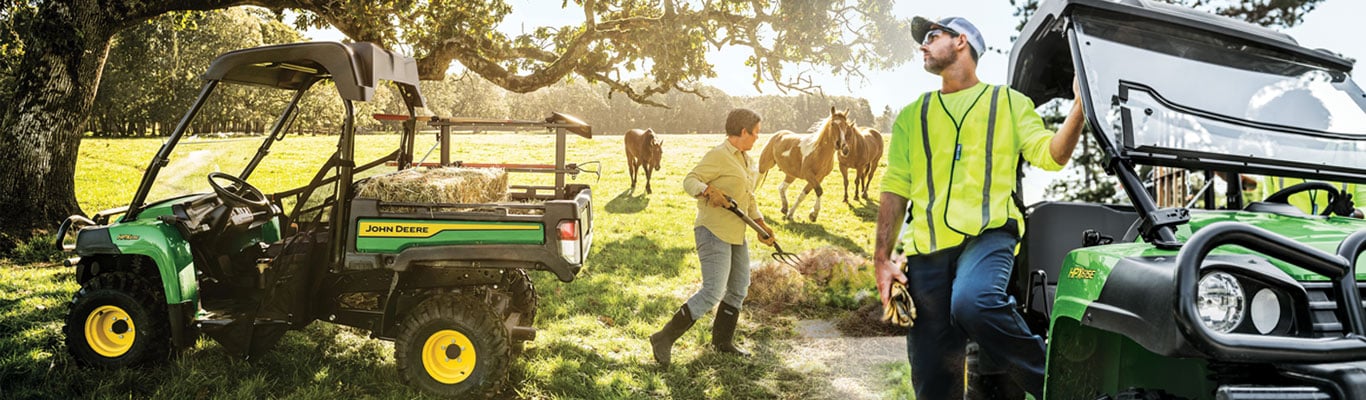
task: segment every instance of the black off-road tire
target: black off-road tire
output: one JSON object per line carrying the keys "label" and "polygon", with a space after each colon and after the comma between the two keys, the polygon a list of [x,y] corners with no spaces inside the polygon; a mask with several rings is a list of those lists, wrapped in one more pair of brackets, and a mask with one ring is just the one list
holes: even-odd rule
{"label": "black off-road tire", "polygon": [[[515,312],[520,313],[519,326],[532,327],[535,319],[538,305],[538,296],[526,271],[522,269],[518,269],[510,271],[504,284],[512,297],[508,309],[508,313]],[[520,356],[525,348],[525,340],[515,340],[510,344],[513,357]]]}
{"label": "black off-road tire", "polygon": [[[408,384],[433,395],[455,398],[485,398],[498,394],[507,378],[511,358],[508,333],[497,313],[483,301],[467,296],[439,295],[421,302],[404,318],[395,342],[395,360],[400,377]],[[453,336],[467,342],[473,348],[447,349],[448,343],[436,340]],[[429,366],[423,354],[432,350],[433,365]],[[464,361],[472,352],[474,359],[467,366]],[[441,348],[429,347],[429,339],[436,346]],[[440,381],[443,372],[448,382]]]}
{"label": "black off-road tire", "polygon": [[65,343],[69,353],[79,365],[100,368],[124,368],[166,361],[170,348],[169,321],[164,297],[160,296],[161,290],[131,272],[113,272],[97,276],[88,281],[72,298],[64,327]]}

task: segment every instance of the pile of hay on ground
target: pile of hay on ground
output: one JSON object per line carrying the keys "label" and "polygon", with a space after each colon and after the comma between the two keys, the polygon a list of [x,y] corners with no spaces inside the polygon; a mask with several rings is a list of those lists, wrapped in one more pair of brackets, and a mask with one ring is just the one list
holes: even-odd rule
{"label": "pile of hay on ground", "polygon": [[376,198],[383,202],[476,204],[506,202],[508,197],[508,182],[506,170],[497,168],[452,168],[410,169],[394,173],[371,177],[358,184],[357,197]]}
{"label": "pile of hay on ground", "polygon": [[803,252],[799,256],[800,260],[795,267],[769,259],[752,271],[750,288],[746,302],[763,307],[771,311],[780,312],[783,308],[811,301],[819,301],[814,295],[823,290],[855,290],[875,288],[871,262],[865,258],[838,247],[824,247]]}
{"label": "pile of hay on ground", "polygon": [[794,306],[807,301],[808,293],[806,280],[797,269],[782,263],[768,262],[751,271],[751,283],[745,302],[765,309],[770,312],[781,312],[788,307]]}
{"label": "pile of hay on ground", "polygon": [[801,259],[797,264],[796,268],[815,285],[824,285],[835,283],[857,285],[865,283],[872,276],[871,272],[872,268],[870,260],[841,248],[831,246],[809,250],[800,254]]}
{"label": "pile of hay on ground", "polygon": [[872,263],[866,258],[838,247],[823,247],[802,252],[795,267],[769,259],[752,270],[751,283],[746,303],[774,314],[793,314],[792,307],[819,305],[848,309],[835,318],[837,328],[846,335],[857,337],[895,335],[904,334],[904,330],[881,321],[881,304],[878,297]]}

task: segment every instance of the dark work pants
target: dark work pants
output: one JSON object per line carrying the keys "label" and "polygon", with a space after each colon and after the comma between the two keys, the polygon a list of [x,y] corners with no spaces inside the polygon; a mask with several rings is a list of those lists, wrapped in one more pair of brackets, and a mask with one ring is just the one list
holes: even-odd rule
{"label": "dark work pants", "polygon": [[908,257],[906,265],[910,294],[919,313],[907,335],[908,355],[912,368],[912,384],[919,400],[963,399],[965,345],[970,338],[1018,384],[1036,398],[1042,398],[1044,363],[1044,341],[1031,332],[1015,308],[1015,300],[1005,293],[1014,262],[1013,252],[1018,240],[1013,225],[987,231],[956,247],[929,254]]}

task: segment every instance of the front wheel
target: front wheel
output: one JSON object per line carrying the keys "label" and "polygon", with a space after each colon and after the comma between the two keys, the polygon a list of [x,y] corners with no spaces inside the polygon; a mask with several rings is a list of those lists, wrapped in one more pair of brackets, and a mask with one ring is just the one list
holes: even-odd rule
{"label": "front wheel", "polygon": [[488,397],[497,393],[508,374],[510,356],[508,332],[495,311],[482,301],[469,297],[442,295],[423,301],[404,319],[395,342],[395,360],[401,377],[409,384],[434,395],[459,398]]}
{"label": "front wheel", "polygon": [[144,280],[129,272],[116,272],[98,276],[90,280],[73,296],[64,329],[68,351],[79,364],[103,368],[122,368],[164,360],[170,352],[169,323],[165,301],[157,296],[160,292]]}

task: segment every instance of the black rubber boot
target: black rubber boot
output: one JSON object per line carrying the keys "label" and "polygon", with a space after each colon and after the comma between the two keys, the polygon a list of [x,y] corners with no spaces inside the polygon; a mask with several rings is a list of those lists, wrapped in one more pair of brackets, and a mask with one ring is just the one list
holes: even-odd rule
{"label": "black rubber boot", "polygon": [[739,313],[739,308],[730,305],[724,302],[721,302],[714,320],[712,335],[712,344],[717,351],[742,357],[747,357],[751,355],[747,352],[735,347],[734,342],[734,334],[738,323]]}
{"label": "black rubber boot", "polygon": [[668,367],[671,361],[671,349],[674,342],[686,332],[695,322],[686,304],[684,304],[673,316],[672,318],[660,331],[650,335],[649,339],[652,347],[654,357],[661,366]]}

